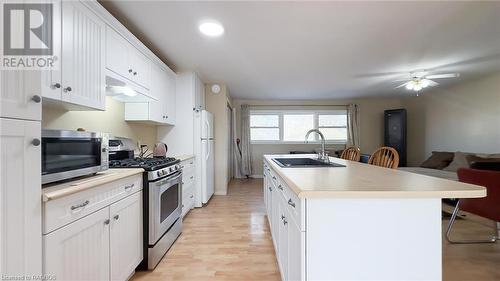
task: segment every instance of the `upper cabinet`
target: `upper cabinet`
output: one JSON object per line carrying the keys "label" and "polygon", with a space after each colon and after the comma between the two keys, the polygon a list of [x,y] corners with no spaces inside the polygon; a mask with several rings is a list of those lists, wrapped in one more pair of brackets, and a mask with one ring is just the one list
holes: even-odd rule
{"label": "upper cabinet", "polygon": [[193,79],[195,98],[195,110],[198,111],[205,109],[205,88],[204,84],[199,78],[196,74],[193,75]]}
{"label": "upper cabinet", "polygon": [[94,12],[81,2],[77,1],[54,2],[54,46],[55,56],[60,57],[59,65],[60,69],[54,70],[44,74],[43,83],[44,87],[43,96],[51,100],[62,101],[70,108],[74,107],[103,110],[105,109],[105,33],[106,24]]}
{"label": "upper cabinet", "polygon": [[158,124],[175,125],[176,113],[175,103],[176,101],[175,91],[176,75],[171,70],[154,63],[152,63],[151,72],[151,86],[149,94],[158,100],[155,101],[127,103],[125,105],[125,121],[136,121],[153,123]]}
{"label": "upper cabinet", "polygon": [[150,89],[151,73],[151,61],[128,41],[113,29],[109,25],[106,29],[106,68],[126,79],[132,81],[141,86],[147,89]]}

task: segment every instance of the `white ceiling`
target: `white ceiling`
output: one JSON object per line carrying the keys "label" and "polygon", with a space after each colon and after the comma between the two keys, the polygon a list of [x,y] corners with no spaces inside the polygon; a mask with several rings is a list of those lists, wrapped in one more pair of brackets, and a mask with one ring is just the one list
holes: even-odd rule
{"label": "white ceiling", "polygon": [[[327,99],[406,94],[404,88],[394,89],[399,83],[393,80],[406,76],[400,72],[424,69],[435,69],[433,73],[460,72],[461,78],[438,82],[454,83],[491,72],[500,70],[500,2],[279,2],[255,2],[249,1],[227,2],[198,2],[134,1],[112,0],[102,4],[177,71],[196,70],[205,82],[227,83],[232,97],[255,99]],[[224,25],[225,33],[221,38],[208,38],[198,33],[198,23],[205,19],[215,19]]]}

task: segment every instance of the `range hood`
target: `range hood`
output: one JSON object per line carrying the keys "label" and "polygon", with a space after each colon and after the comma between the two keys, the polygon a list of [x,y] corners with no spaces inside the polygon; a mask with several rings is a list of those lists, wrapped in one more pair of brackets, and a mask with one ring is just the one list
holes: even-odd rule
{"label": "range hood", "polygon": [[126,103],[131,102],[146,102],[157,101],[157,99],[149,95],[149,90],[127,80],[116,74],[111,71],[107,71],[106,76],[106,95],[111,97],[116,100]]}

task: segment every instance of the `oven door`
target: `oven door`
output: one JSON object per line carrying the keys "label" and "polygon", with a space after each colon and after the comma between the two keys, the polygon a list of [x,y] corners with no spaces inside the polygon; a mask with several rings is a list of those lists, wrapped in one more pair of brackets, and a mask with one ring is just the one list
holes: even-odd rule
{"label": "oven door", "polygon": [[165,233],[181,215],[182,173],[178,172],[164,179],[149,183],[149,244],[154,245]]}

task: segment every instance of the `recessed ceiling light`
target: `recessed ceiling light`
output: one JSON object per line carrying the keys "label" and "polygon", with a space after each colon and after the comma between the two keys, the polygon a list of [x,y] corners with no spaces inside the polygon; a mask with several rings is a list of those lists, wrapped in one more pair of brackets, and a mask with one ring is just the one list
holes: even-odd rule
{"label": "recessed ceiling light", "polygon": [[222,35],[224,33],[224,29],[222,25],[216,22],[212,21],[208,22],[205,22],[199,25],[199,28],[200,32],[207,36],[213,37],[217,37]]}

